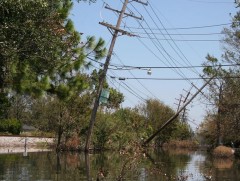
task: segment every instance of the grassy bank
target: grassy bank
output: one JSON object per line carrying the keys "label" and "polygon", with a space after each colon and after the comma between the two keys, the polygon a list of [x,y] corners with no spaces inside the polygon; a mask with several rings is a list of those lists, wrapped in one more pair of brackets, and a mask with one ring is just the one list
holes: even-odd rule
{"label": "grassy bank", "polygon": [[174,149],[174,148],[187,149],[195,149],[199,148],[199,144],[195,141],[189,140],[172,140],[168,142],[163,144],[164,149],[165,148],[169,148]]}

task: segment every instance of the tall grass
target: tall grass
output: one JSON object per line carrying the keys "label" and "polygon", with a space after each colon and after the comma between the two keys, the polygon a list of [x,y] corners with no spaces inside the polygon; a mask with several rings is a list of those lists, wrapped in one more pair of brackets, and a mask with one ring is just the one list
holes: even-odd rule
{"label": "tall grass", "polygon": [[216,158],[232,158],[234,155],[234,151],[232,150],[233,149],[225,146],[220,146],[216,147],[213,151],[213,156]]}
{"label": "tall grass", "polygon": [[168,142],[163,144],[163,147],[166,148],[175,148],[190,149],[195,149],[199,147],[199,145],[196,141],[188,140],[172,140]]}

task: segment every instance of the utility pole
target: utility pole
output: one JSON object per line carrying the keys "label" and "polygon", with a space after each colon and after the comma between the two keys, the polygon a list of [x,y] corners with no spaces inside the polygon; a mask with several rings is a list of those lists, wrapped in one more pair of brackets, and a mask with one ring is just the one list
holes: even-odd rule
{"label": "utility pole", "polygon": [[180,102],[177,103],[179,104],[174,103],[177,105],[177,112],[179,110],[182,100],[183,95],[181,93],[180,95],[180,99],[175,99]]}
{"label": "utility pole", "polygon": [[[186,106],[183,110],[182,117],[181,115],[182,118],[181,119],[183,123],[186,119],[186,109],[187,111]],[[188,91],[187,95],[183,101],[183,104],[185,104],[190,94],[190,91]]]}
{"label": "utility pole", "polygon": [[[125,14],[126,16],[131,15],[126,13],[125,13],[127,6],[129,0],[125,0],[121,11],[114,10],[114,11],[118,13],[119,13],[117,24],[115,27],[109,24],[102,22],[99,23],[104,26],[105,26],[109,29],[114,30],[113,36],[111,42],[106,59],[103,69],[99,77],[99,85],[97,89],[96,96],[93,108],[91,115],[88,132],[87,135],[85,147],[85,151],[88,152],[90,148],[91,138],[95,121],[97,112],[99,105],[100,98],[102,89],[103,89],[103,85],[106,75],[111,58],[113,50],[116,40],[118,33],[122,33],[122,35],[135,36],[130,33],[120,29],[121,22]],[[105,8],[113,11],[113,10],[113,9],[108,6]],[[134,17],[133,15],[130,16]]]}
{"label": "utility pole", "polygon": [[212,77],[197,91],[185,104],[179,109],[175,115],[174,115],[165,123],[153,134],[141,145],[145,147],[146,146],[147,146],[148,143],[156,136],[167,126],[174,121],[185,108],[202,90],[209,84],[212,79],[214,79],[215,76]]}

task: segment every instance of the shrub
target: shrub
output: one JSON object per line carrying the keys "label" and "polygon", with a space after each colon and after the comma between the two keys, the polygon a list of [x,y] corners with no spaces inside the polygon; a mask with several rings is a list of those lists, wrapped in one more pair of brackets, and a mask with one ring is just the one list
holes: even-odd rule
{"label": "shrub", "polygon": [[19,135],[21,131],[21,128],[22,126],[19,120],[15,119],[3,119],[5,120],[0,120],[0,132],[8,132],[15,135]]}
{"label": "shrub", "polygon": [[234,151],[232,150],[233,149],[225,146],[220,146],[216,147],[213,151],[213,156],[219,158],[230,158],[234,156]]}
{"label": "shrub", "polygon": [[69,150],[73,150],[74,152],[74,150],[78,150],[80,145],[80,140],[78,136],[74,136],[70,138],[66,141],[65,148],[65,149]]}

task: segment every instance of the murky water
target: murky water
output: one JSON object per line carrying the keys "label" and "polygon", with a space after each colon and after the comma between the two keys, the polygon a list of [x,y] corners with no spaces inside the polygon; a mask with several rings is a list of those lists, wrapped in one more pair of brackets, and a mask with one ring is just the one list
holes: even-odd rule
{"label": "murky water", "polygon": [[83,181],[85,180],[90,181],[102,180],[111,181],[115,180],[148,181],[202,181],[208,180],[223,181],[240,181],[240,160],[214,160],[205,152],[200,152],[178,151],[174,150],[172,151],[161,151],[145,153],[140,155],[132,154],[121,154],[117,152],[105,152],[101,154],[90,154],[86,155],[83,153],[62,153],[58,155],[54,152],[48,152],[28,153],[28,155],[23,156],[23,154],[0,154],[0,181]]}

